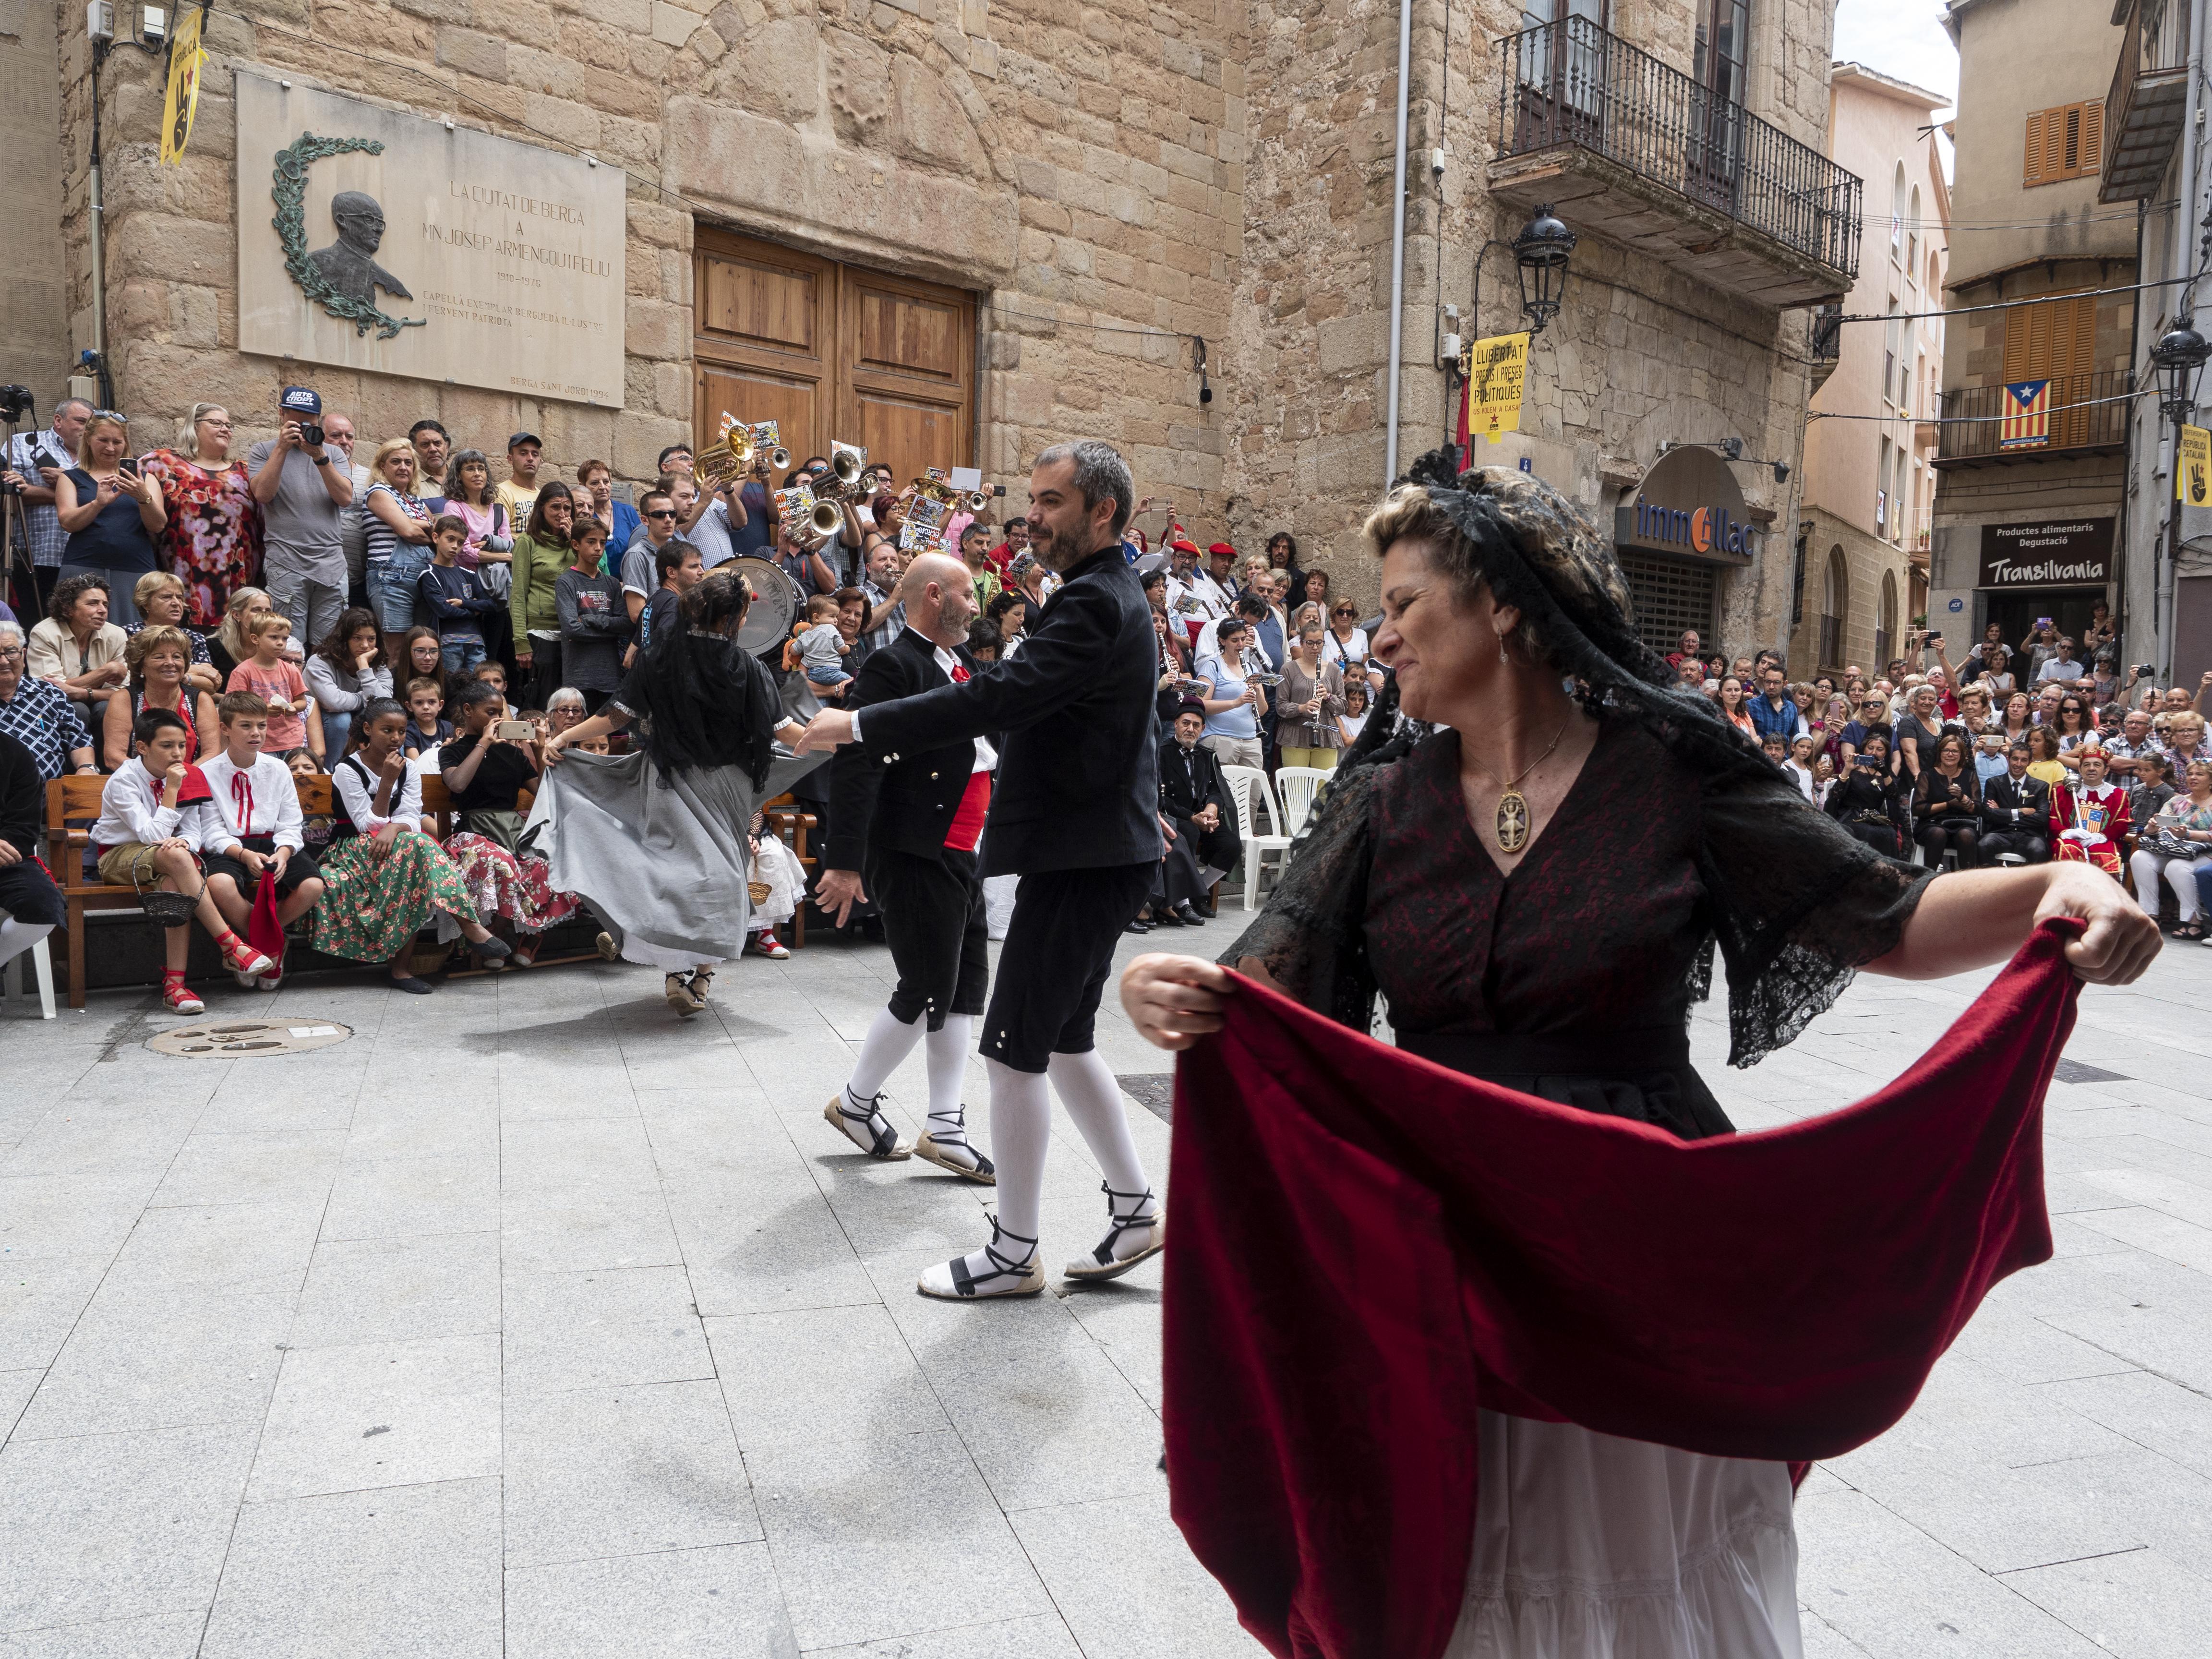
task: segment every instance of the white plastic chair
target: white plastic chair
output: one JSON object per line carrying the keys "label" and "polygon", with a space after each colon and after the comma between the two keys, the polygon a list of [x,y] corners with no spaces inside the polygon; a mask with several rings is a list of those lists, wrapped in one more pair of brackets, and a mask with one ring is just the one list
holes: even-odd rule
{"label": "white plastic chair", "polygon": [[1333,775],[1332,769],[1309,767],[1279,766],[1275,775],[1275,785],[1283,810],[1282,832],[1293,840],[1302,832],[1311,812],[1319,791]]}
{"label": "white plastic chair", "polygon": [[48,946],[49,935],[42,935],[35,943],[8,961],[4,968],[5,994],[11,999],[26,994],[22,969],[24,959],[30,958],[35,971],[42,1019],[51,1020],[57,1018],[52,968]]}
{"label": "white plastic chair", "polygon": [[[1285,818],[1262,769],[1238,765],[1224,765],[1222,770],[1234,801],[1242,842],[1244,877],[1244,908],[1248,912],[1255,909],[1263,860],[1266,854],[1273,853],[1279,859],[1287,853],[1291,837],[1282,831]],[[1255,792],[1274,833],[1261,836],[1255,830],[1253,806]]]}

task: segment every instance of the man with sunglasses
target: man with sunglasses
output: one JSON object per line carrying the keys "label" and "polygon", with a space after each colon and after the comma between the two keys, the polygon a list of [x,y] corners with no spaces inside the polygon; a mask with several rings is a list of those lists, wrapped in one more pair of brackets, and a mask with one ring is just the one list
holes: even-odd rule
{"label": "man with sunglasses", "polygon": [[639,508],[642,533],[634,539],[621,560],[619,574],[625,604],[634,627],[661,584],[656,563],[659,550],[676,537],[677,507],[673,495],[655,488],[641,496]]}

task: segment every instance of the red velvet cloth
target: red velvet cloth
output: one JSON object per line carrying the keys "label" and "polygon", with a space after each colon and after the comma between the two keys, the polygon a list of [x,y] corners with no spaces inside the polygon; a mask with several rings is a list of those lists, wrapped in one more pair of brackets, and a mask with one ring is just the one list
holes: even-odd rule
{"label": "red velvet cloth", "polygon": [[277,875],[272,865],[265,866],[258,882],[249,917],[246,942],[254,950],[267,957],[272,963],[281,963],[284,953],[285,938],[278,913]]}
{"label": "red velvet cloth", "polygon": [[1177,1073],[1171,1174],[1176,1235],[1164,1267],[1165,1419],[1173,1514],[1199,1559],[1228,1589],[1243,1624],[1275,1654],[1313,1659],[1436,1659],[1456,1621],[1473,1538],[1479,1406],[1713,1455],[1791,1461],[1838,1455],[1894,1425],[1994,1282],[2051,1254],[2040,1158],[2041,1101],[2074,1018],[2076,983],[2061,953],[2070,924],[2045,924],[1929,1054],[1886,1089],[1843,1111],[1780,1129],[1685,1144],[1650,1126],[1583,1113],[1474,1081],[1357,1034],[1241,980],[1222,1032],[1183,1054]]}

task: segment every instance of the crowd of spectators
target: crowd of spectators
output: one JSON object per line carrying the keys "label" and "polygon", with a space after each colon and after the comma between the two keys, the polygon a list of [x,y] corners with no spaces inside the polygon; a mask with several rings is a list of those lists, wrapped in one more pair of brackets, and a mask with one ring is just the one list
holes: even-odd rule
{"label": "crowd of spectators", "polygon": [[[842,702],[861,661],[902,628],[901,532],[908,504],[886,465],[867,468],[860,490],[830,491],[831,462],[812,456],[774,477],[764,456],[716,487],[702,488],[684,445],[661,453],[659,476],[625,501],[605,461],[587,457],[562,478],[530,430],[480,447],[427,418],[356,457],[355,424],[306,386],[284,390],[280,431],[234,457],[234,422],[222,406],[194,404],[170,445],[141,448],[123,417],[71,400],[8,453],[7,478],[22,489],[21,622],[0,619],[0,733],[22,745],[0,771],[36,784],[71,772],[130,779],[93,858],[143,889],[177,884],[181,858],[209,895],[170,934],[173,967],[192,920],[216,934],[270,860],[295,879],[281,896],[302,917],[328,901],[313,861],[360,837],[378,853],[347,854],[319,945],[389,954],[394,980],[425,990],[400,933],[465,938],[483,962],[530,963],[540,933],[576,913],[523,845],[518,803],[538,775],[541,740],[595,713],[708,570],[742,555],[775,562],[797,592],[792,638],[767,655],[795,719]],[[1816,806],[1886,854],[1961,865],[2079,857],[2131,884],[2148,908],[2170,890],[2185,938],[2212,932],[2197,878],[2212,873],[2212,763],[2200,687],[2158,687],[2140,666],[2126,669],[2102,609],[2081,641],[2045,626],[2014,647],[1994,628],[1954,663],[1942,634],[1915,632],[1891,662],[1794,681],[1776,652],[1731,658],[1686,634],[1668,658],[1687,689],[1711,697]],[[1312,778],[1356,742],[1386,681],[1358,605],[1279,532],[1257,554],[1190,538],[1169,509],[1157,544],[1133,526],[1124,544],[1155,613],[1165,864],[1138,928],[1196,925],[1251,827],[1228,768]],[[981,665],[1012,659],[1059,580],[1029,553],[1025,522],[960,514],[943,538],[971,572],[978,609],[969,646]],[[175,768],[252,778],[261,806],[289,779],[331,775],[337,823],[222,827],[221,803],[160,803]],[[406,854],[404,902],[384,869],[399,837],[437,827],[419,808],[422,777],[443,773],[457,815],[447,842]],[[826,536],[781,518],[775,491],[804,483],[840,500],[840,526]],[[222,946],[241,982],[277,983],[282,945],[251,974]],[[805,807],[828,812],[820,778],[799,787]],[[367,927],[360,895],[374,890],[383,921]],[[772,927],[753,948],[783,953]],[[175,980],[171,1006],[198,1003]]]}
{"label": "crowd of spectators", "polygon": [[2148,665],[2125,667],[2108,615],[2098,605],[2086,643],[2045,624],[2013,647],[1996,623],[1955,661],[1941,631],[1908,632],[1905,653],[1870,674],[1859,665],[1792,681],[1778,653],[1731,658],[1686,632],[1667,658],[1687,688],[1712,697],[1807,796],[1856,838],[1890,855],[1961,866],[2078,859],[2130,884],[2144,908],[2156,915],[2170,889],[2178,936],[2212,943],[2201,879],[2212,883],[2212,752],[2204,718],[2212,672],[2195,685],[2160,685]]}
{"label": "crowd of spectators", "polygon": [[[276,435],[240,449],[227,409],[194,404],[169,442],[147,447],[122,416],[66,399],[45,430],[17,438],[0,465],[21,504],[10,592],[0,599],[0,775],[10,793],[0,867],[29,877],[43,852],[44,784],[75,774],[104,780],[86,876],[178,896],[163,982],[170,1007],[198,1009],[181,975],[191,924],[207,928],[242,984],[274,987],[284,971],[283,945],[264,936],[258,953],[237,934],[268,871],[283,921],[329,954],[388,963],[395,981],[420,993],[416,933],[462,939],[483,965],[530,963],[542,934],[577,912],[523,843],[520,805],[539,774],[543,741],[595,712],[707,572],[739,555],[773,560],[798,587],[801,614],[785,700],[840,699],[861,655],[896,636],[903,499],[888,465],[869,468],[867,492],[842,491],[842,524],[826,536],[781,520],[775,490],[830,483],[831,463],[813,456],[772,477],[765,453],[737,478],[702,489],[688,446],[670,446],[635,502],[618,498],[612,467],[589,457],[560,477],[534,432],[477,447],[428,417],[356,453],[356,424],[307,386],[286,387]],[[1012,596],[975,634],[984,659],[1019,643],[1025,603],[1042,604],[1044,574],[1025,561],[1026,532],[963,514],[948,529],[990,602]],[[301,811],[297,781],[327,775],[332,811],[323,822]],[[447,838],[419,803],[429,776],[441,775],[453,811]],[[775,926],[793,915],[787,893],[748,948],[784,955]],[[763,848],[768,874],[796,867]]]}

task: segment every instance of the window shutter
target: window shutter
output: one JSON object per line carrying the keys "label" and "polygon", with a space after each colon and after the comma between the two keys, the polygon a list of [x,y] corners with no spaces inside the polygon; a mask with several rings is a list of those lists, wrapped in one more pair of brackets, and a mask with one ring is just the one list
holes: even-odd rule
{"label": "window shutter", "polygon": [[2082,107],[2082,117],[2080,167],[2082,173],[2094,174],[2101,169],[2101,143],[2104,108],[2103,100],[2087,101]]}
{"label": "window shutter", "polygon": [[2044,182],[2044,153],[2045,114],[2039,111],[2027,116],[2024,175],[2024,185],[2032,186]]}

